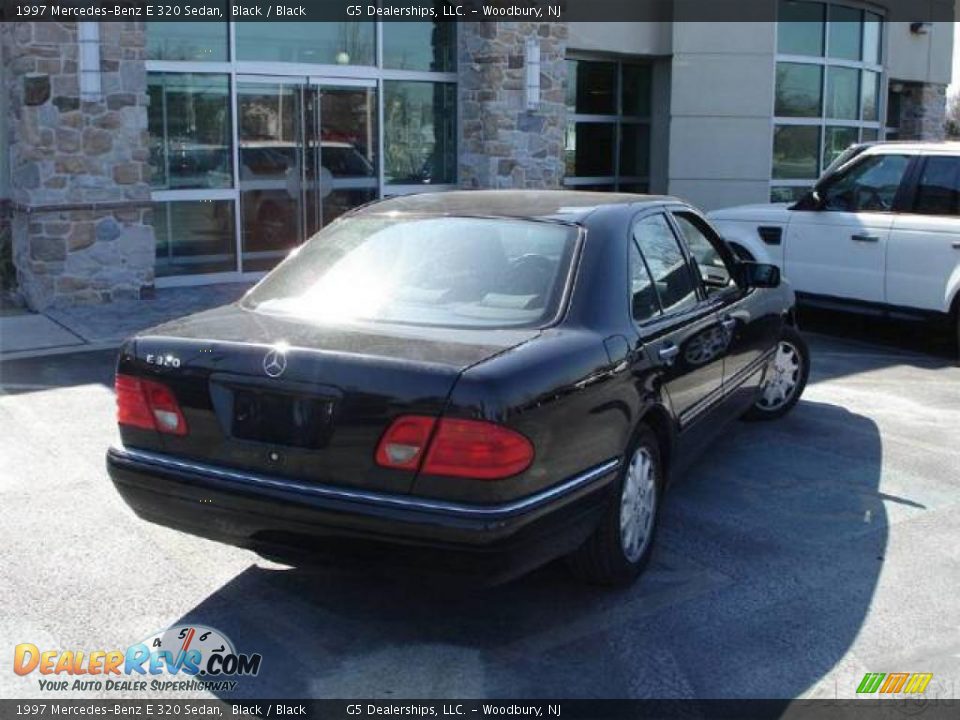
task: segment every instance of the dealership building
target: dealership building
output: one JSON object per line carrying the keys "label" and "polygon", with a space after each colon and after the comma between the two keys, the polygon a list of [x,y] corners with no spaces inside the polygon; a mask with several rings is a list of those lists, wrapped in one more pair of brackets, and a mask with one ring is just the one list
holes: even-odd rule
{"label": "dealership building", "polygon": [[8,22],[0,25],[2,87],[0,187],[4,218],[3,250],[16,270],[10,281],[31,308],[138,297],[150,288],[252,279],[271,267],[293,247],[350,208],[389,195],[460,188],[569,188],[674,194],[708,209],[742,203],[790,200],[809,188],[821,170],[849,144],[863,139],[942,139],[954,24],[893,22],[884,3],[783,0],[776,21],[715,23],[690,21],[562,23],[304,22]]}

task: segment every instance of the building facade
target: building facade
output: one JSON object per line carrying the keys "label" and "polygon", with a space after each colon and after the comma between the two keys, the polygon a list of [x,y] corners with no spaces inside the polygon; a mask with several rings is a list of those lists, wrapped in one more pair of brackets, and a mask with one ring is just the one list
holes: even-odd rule
{"label": "building facade", "polygon": [[18,294],[33,308],[140,296],[153,287],[252,279],[270,268],[292,248],[347,210],[383,196],[458,188],[569,188],[676,194],[708,209],[732,204],[790,200],[808,189],[822,169],[851,142],[884,138],[942,138],[952,53],[953,23],[887,23],[882,3],[782,0],[776,22],[498,23],[186,23],[3,23],[0,129],[9,138],[0,167],[0,188],[8,224],[1,250],[11,257]]}

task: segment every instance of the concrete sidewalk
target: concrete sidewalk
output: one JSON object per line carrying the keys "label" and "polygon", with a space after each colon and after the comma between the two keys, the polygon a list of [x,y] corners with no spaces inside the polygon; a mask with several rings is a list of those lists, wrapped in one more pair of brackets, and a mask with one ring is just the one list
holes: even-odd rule
{"label": "concrete sidewalk", "polygon": [[141,330],[172,319],[233,302],[241,297],[251,283],[225,283],[213,285],[159,289],[144,299],[115,302],[101,305],[89,305],[51,309],[42,314],[23,311],[5,311],[0,317],[0,360],[116,346],[125,338]]}

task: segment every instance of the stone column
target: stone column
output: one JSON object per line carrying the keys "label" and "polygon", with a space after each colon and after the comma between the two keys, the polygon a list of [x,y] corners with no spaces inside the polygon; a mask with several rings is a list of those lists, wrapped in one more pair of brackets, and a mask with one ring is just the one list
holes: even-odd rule
{"label": "stone column", "polygon": [[39,310],[50,306],[138,297],[144,287],[152,286],[155,246],[150,207],[144,26],[138,22],[99,23],[101,94],[81,99],[77,22],[19,22],[0,25],[8,101],[13,254],[20,294],[32,309]]}
{"label": "stone column", "polygon": [[941,141],[945,139],[946,131],[946,85],[931,83],[903,83],[904,88],[900,94],[901,98],[899,125],[899,140],[920,140]]}
{"label": "stone column", "polygon": [[[459,182],[463,188],[560,188],[563,181],[566,114],[565,99],[567,25],[562,23],[510,22],[460,23],[458,56],[459,94]],[[527,110],[525,90],[525,42],[530,37],[538,38],[540,49],[540,101],[537,109]]]}

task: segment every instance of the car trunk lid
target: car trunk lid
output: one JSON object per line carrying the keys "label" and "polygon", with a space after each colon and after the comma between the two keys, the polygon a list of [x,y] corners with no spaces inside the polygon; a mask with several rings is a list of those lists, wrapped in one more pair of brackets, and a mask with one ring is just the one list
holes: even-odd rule
{"label": "car trunk lid", "polygon": [[409,492],[416,473],[382,468],[373,461],[377,443],[392,420],[402,414],[440,415],[458,375],[465,369],[534,337],[538,330],[459,330],[388,325],[323,326],[255,312],[233,305],[168,323],[138,336],[133,351],[121,359],[119,371],[149,376],[169,386],[179,401],[190,432],[185,437],[138,432],[125,434],[123,441],[201,462],[315,482],[394,492]]}

